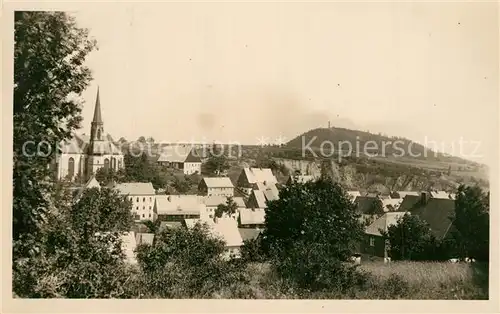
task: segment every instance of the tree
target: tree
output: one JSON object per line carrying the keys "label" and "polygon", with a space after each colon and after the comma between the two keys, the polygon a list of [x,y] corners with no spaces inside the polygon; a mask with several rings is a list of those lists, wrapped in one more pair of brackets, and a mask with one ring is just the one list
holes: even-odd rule
{"label": "tree", "polygon": [[24,259],[14,264],[13,281],[13,291],[21,297],[45,297],[94,298],[131,297],[123,288],[129,277],[128,269],[124,261],[121,238],[122,232],[130,230],[133,222],[130,211],[131,203],[110,189],[100,189],[94,188],[86,190],[78,202],[73,203],[67,186],[63,183],[56,187],[52,196],[53,202],[58,207],[52,206],[47,216],[47,222],[41,228],[37,255]]}
{"label": "tree", "polygon": [[146,220],[142,222],[148,229],[150,233],[156,234],[158,233],[160,229],[161,221],[159,220],[152,221],[150,220]]}
{"label": "tree", "polygon": [[463,185],[459,186],[455,202],[455,212],[453,225],[456,229],[451,233],[456,244],[457,253],[463,258],[467,257],[485,261],[489,261],[489,194],[484,193],[478,186],[468,186]]}
{"label": "tree", "polygon": [[96,180],[99,182],[101,186],[107,186],[108,184],[115,183],[122,183],[125,177],[125,172],[121,169],[117,171],[116,171],[112,168],[106,168],[102,167],[97,170],[95,176]]}
{"label": "tree", "polygon": [[137,249],[137,256],[147,290],[153,291],[156,296],[164,298],[195,298],[203,296],[207,297],[214,287],[228,286],[239,280],[237,270],[231,267],[231,265],[223,260],[222,256],[225,244],[222,240],[212,236],[207,226],[198,222],[193,228],[182,228],[166,229],[155,236],[154,245],[142,244]]}
{"label": "tree", "polygon": [[137,141],[141,143],[146,143],[147,142],[145,137],[144,136],[140,136]]}
{"label": "tree", "polygon": [[286,186],[280,191],[280,199],[268,203],[268,207],[265,212],[265,229],[263,233],[263,246],[266,252],[270,255],[272,264],[281,275],[293,280],[301,286],[313,289],[320,289],[330,287],[346,287],[356,278],[354,266],[344,263],[350,258],[363,234],[363,228],[359,221],[360,215],[356,213],[354,205],[340,185],[328,179],[321,179],[313,182],[296,183]]}
{"label": "tree", "polygon": [[372,206],[370,208],[367,212],[367,214],[380,216],[384,214],[383,204],[381,200],[378,198],[376,198],[373,202]]}
{"label": "tree", "polygon": [[267,259],[264,251],[262,247],[262,239],[259,235],[257,238],[244,240],[243,244],[240,249],[241,253],[241,259],[246,262],[263,262]]}
{"label": "tree", "polygon": [[[77,27],[74,19],[62,12],[30,12],[16,11],[14,18],[14,97],[13,123],[13,234],[15,253],[26,257],[37,245],[38,233],[47,214],[50,201],[47,197],[50,193],[51,189],[49,164],[54,160],[57,146],[62,140],[71,138],[71,132],[80,126],[81,118],[81,104],[78,97],[86,89],[91,79],[90,69],[83,64],[87,55],[96,45],[95,41],[88,37],[88,31]],[[48,154],[36,154],[36,145],[41,145]],[[13,255],[14,260],[21,256]]]}
{"label": "tree", "polygon": [[220,218],[225,214],[229,216],[230,217],[235,214],[236,214],[238,207],[233,198],[234,197],[227,197],[227,199],[226,204],[219,204],[215,210],[215,214],[214,212],[215,217]]}
{"label": "tree", "polygon": [[389,256],[395,260],[434,260],[433,252],[438,244],[427,223],[423,221],[417,216],[411,215],[407,213],[398,219],[397,224],[389,226],[386,231],[381,231],[382,235],[389,241]]}
{"label": "tree", "polygon": [[209,157],[205,164],[203,165],[205,172],[211,175],[219,175],[230,168],[229,164],[226,157],[223,152],[221,147],[215,143],[212,148],[209,152]]}
{"label": "tree", "polygon": [[211,175],[219,175],[228,169],[229,169],[229,164],[225,156],[221,155],[222,156],[210,156],[205,164],[204,163],[205,172]]}
{"label": "tree", "polygon": [[172,185],[176,190],[179,193],[184,194],[182,193],[187,193],[190,189],[191,187],[189,182],[184,179],[180,179],[177,177],[176,176]]}

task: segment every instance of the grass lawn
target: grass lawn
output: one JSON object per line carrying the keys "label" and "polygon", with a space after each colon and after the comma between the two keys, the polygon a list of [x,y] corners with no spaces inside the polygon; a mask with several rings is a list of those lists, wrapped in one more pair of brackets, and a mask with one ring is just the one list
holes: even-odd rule
{"label": "grass lawn", "polygon": [[248,281],[230,289],[222,289],[214,293],[212,297],[217,298],[282,299],[429,299],[440,300],[449,299],[453,300],[468,299],[488,299],[487,268],[480,264],[425,262],[394,262],[387,264],[380,262],[367,262],[360,265],[360,270],[370,274],[368,281],[362,286],[353,287],[347,291],[332,291],[310,292],[299,291],[290,287],[273,272],[268,264],[262,263],[248,264],[244,274]]}

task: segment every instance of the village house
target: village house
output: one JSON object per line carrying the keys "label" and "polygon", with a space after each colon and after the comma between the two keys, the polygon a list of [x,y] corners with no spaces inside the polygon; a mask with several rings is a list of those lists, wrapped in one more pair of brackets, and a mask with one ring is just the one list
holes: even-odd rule
{"label": "village house", "polygon": [[52,165],[57,180],[66,179],[70,181],[77,181],[81,183],[85,182],[101,168],[110,168],[116,171],[120,169],[124,168],[124,156],[120,148],[114,142],[112,138],[109,134],[104,133],[104,127],[101,110],[99,91],[98,88],[93,118],[91,123],[90,136],[83,134],[73,134],[72,138],[61,142],[59,146],[60,152]]}
{"label": "village house", "polygon": [[170,146],[163,147],[162,151],[157,161],[158,164],[168,168],[181,170],[184,174],[189,175],[197,173],[200,174],[202,161],[196,150],[190,145],[168,145]]}
{"label": "village house", "polygon": [[431,232],[438,240],[442,240],[450,236],[453,227],[451,217],[453,216],[455,208],[454,200],[447,198],[433,198],[429,192],[421,192],[420,196],[410,195],[406,195],[398,209],[398,212],[388,212],[376,220],[369,226],[365,230],[365,237],[362,246],[363,253],[381,257],[388,257],[386,245],[379,230],[380,229],[387,231],[387,228],[391,225],[396,224],[398,219],[406,213],[417,216],[428,224]]}
{"label": "village house", "polygon": [[187,228],[193,228],[197,222],[198,223],[206,224],[212,236],[222,239],[225,243],[225,251],[223,254],[223,259],[240,258],[241,256],[240,248],[244,244],[238,229],[237,223],[234,219],[228,218],[219,218],[214,220],[190,219],[185,219],[185,224]]}
{"label": "village house", "polygon": [[388,246],[386,241],[380,231],[381,230],[387,232],[389,226],[396,224],[399,218],[406,214],[403,212],[388,212],[382,216],[377,219],[365,229],[365,234],[361,244],[362,253],[385,258],[389,257],[388,254]]}
{"label": "village house", "polygon": [[198,186],[199,194],[207,196],[218,196],[229,197],[234,196],[234,186],[229,177],[204,177],[200,182]]}
{"label": "village house", "polygon": [[256,209],[258,208],[262,209],[267,208],[267,202],[277,200],[279,199],[279,192],[275,185],[274,185],[265,190],[252,190],[251,193],[247,202],[247,207],[250,208]]}
{"label": "village house", "polygon": [[[217,195],[213,195],[211,196],[200,196],[200,201],[206,206],[206,210],[209,220],[214,218],[216,208],[221,204],[227,204],[228,197]],[[238,217],[239,209],[246,207],[243,197],[232,197],[232,200],[237,204],[238,208],[235,214],[230,218],[237,219]]]}
{"label": "village house", "polygon": [[417,197],[408,195],[404,198],[399,208],[400,211],[409,211],[412,215],[416,215],[421,219],[429,224],[431,231],[438,240],[442,240],[450,235],[450,230],[452,227],[452,220],[449,218],[454,215],[455,207],[455,200],[448,198],[433,198],[430,192],[422,192],[420,196]]}
{"label": "village house", "polygon": [[177,222],[181,222],[187,219],[208,219],[208,215],[206,215],[206,211],[205,204],[199,201],[199,195],[157,195],[154,210],[157,216],[160,221]]}
{"label": "village house", "polygon": [[254,240],[261,236],[263,229],[259,228],[239,228],[238,230],[239,232],[243,242],[250,240]]}
{"label": "village house", "polygon": [[114,187],[120,195],[125,196],[132,202],[132,212],[136,221],[145,220],[155,220],[154,208],[156,196],[152,183],[132,182],[124,183],[118,184]]}
{"label": "village house", "polygon": [[270,168],[244,168],[241,172],[237,180],[237,187],[241,189],[245,194],[249,195],[252,190],[262,190],[267,189],[267,187],[275,186],[278,182],[276,178],[272,172]]}
{"label": "village house", "polygon": [[240,208],[239,211],[239,228],[264,228],[265,224],[265,210],[262,208]]}
{"label": "village house", "polygon": [[358,191],[347,191],[347,194],[350,198],[353,203],[354,203],[357,197],[361,196],[361,193]]}

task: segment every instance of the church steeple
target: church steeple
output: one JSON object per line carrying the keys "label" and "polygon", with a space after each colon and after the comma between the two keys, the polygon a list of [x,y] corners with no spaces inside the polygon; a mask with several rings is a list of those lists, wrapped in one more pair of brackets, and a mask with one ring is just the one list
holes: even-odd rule
{"label": "church steeple", "polygon": [[99,92],[99,88],[98,86],[97,92],[95,108],[94,113],[93,119],[92,123],[98,123],[102,124],[101,110]]}
{"label": "church steeple", "polygon": [[[93,141],[102,141],[104,136],[103,123],[101,113],[100,99],[99,92],[99,86],[97,92],[93,121],[91,123],[91,132],[90,141],[91,147],[95,146]],[[95,152],[94,148],[91,149]]]}

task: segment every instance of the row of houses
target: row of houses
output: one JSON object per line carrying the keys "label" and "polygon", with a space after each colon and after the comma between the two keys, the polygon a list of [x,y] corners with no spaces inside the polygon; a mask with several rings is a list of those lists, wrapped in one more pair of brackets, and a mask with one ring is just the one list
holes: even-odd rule
{"label": "row of houses", "polygon": [[[203,178],[198,187],[199,193],[195,195],[157,195],[151,183],[132,182],[116,184],[112,187],[121,195],[127,198],[131,203],[131,209],[137,223],[145,220],[160,221],[160,229],[181,227],[190,228],[198,222],[207,224],[212,233],[223,239],[226,243],[227,255],[238,256],[240,248],[244,240],[256,238],[264,227],[266,202],[278,199],[279,195],[276,178],[270,169],[250,168],[244,168],[238,178],[236,187],[228,177]],[[124,242],[128,247],[153,241],[154,235],[139,229],[124,235]],[[216,217],[215,212],[219,204],[226,204],[230,197],[237,207],[235,214],[225,214],[221,217]],[[84,189],[101,186],[93,176],[81,190],[79,195]],[[235,190],[239,191],[244,196],[235,196]]]}
{"label": "row of houses", "polygon": [[[415,215],[428,224],[433,235],[439,240],[443,240],[451,236],[452,220],[449,218],[453,216],[455,209],[455,200],[446,193],[432,193],[425,191],[419,193],[412,193],[404,196],[396,209],[392,211],[387,211],[373,221],[365,230],[365,236],[359,247],[359,253],[386,258],[388,257],[388,246],[380,231],[387,231],[390,226],[396,224],[399,218],[406,214]],[[358,212],[362,213],[366,207],[357,205]]]}

